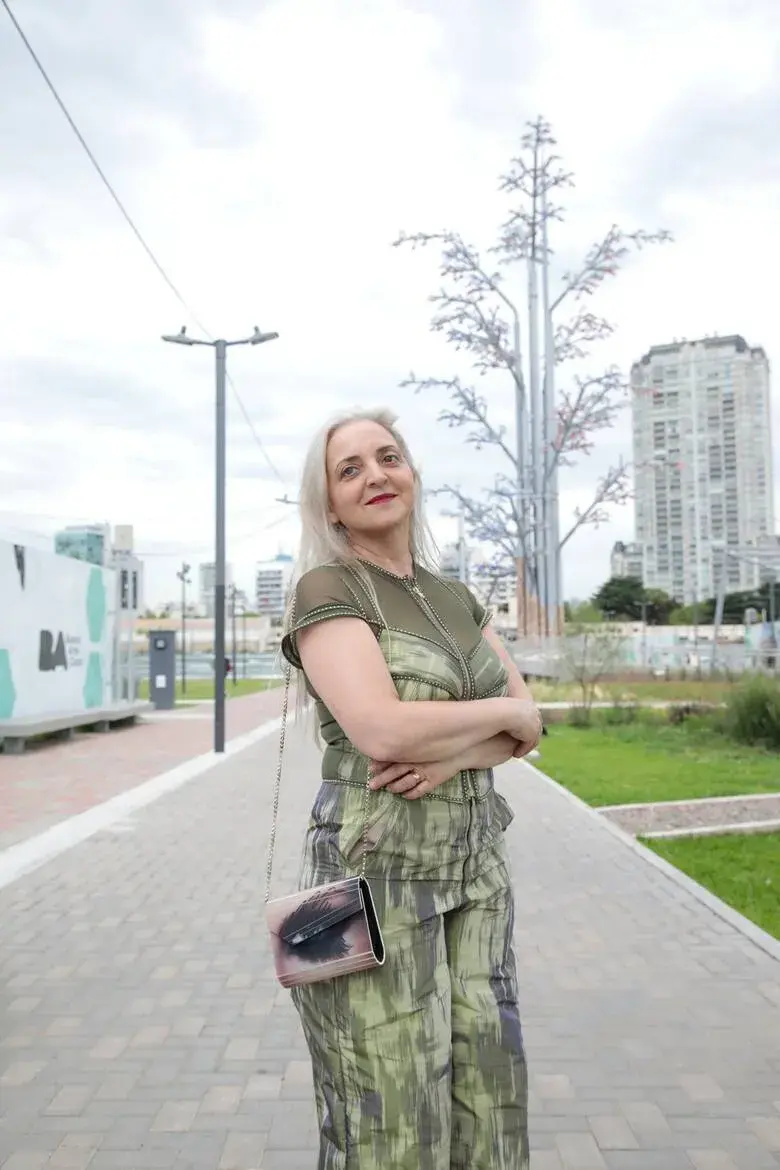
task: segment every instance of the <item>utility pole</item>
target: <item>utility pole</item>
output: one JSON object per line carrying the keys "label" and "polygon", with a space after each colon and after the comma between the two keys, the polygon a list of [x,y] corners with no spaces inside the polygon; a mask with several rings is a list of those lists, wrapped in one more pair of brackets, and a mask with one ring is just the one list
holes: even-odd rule
{"label": "utility pole", "polygon": [[215,492],[216,508],[215,531],[215,672],[214,753],[225,753],[225,690],[226,544],[226,357],[228,347],[240,345],[256,345],[275,340],[280,336],[275,332],[261,332],[256,325],[252,336],[235,340],[216,339],[210,341],[188,337],[184,325],[179,334],[162,336],[163,341],[190,346],[199,345],[214,348],[216,361],[215,474]]}
{"label": "utility pole", "polygon": [[242,642],[243,646],[242,653],[242,676],[245,681],[247,677],[247,657],[248,653],[247,640],[247,604],[245,599],[242,605]]}
{"label": "utility pole", "polygon": [[554,330],[552,317],[549,282],[549,264],[550,260],[548,231],[549,211],[546,186],[542,188],[542,286],[544,361],[543,395],[544,423],[543,427],[545,447],[543,507],[545,537],[548,635],[560,635],[562,616],[560,536],[557,439],[558,435],[558,418],[556,404],[555,368],[556,362]]}
{"label": "utility pole", "polygon": [[237,685],[237,650],[236,627],[236,595],[237,591],[234,583],[230,588],[231,612],[232,640],[232,681],[234,689]]}
{"label": "utility pole", "polygon": [[[457,518],[458,524],[458,535],[456,545],[458,560],[458,580],[467,586],[469,577],[468,564],[468,549],[466,540],[465,521],[465,511],[463,503],[460,502],[457,511],[444,511],[442,515],[453,518]],[[435,494],[427,492],[423,495]]]}
{"label": "utility pole", "polygon": [[516,594],[518,610],[518,636],[520,632],[520,607],[522,599],[522,635],[528,636],[529,566],[527,562],[527,545],[524,546],[523,523],[528,514],[527,474],[529,469],[528,446],[528,415],[522,363],[520,318],[514,305],[507,301],[513,316],[513,375],[515,386],[515,416],[517,471],[517,500],[516,504],[518,536],[516,554]]}
{"label": "utility pole", "polygon": [[465,534],[465,518],[463,505],[461,504],[458,515],[458,544],[459,566],[459,578],[460,582],[466,585],[468,584],[468,571],[467,550]]}
{"label": "utility pole", "polygon": [[534,181],[530,253],[528,259],[528,339],[529,385],[531,416],[531,465],[530,486],[532,494],[533,532],[533,558],[536,589],[537,632],[540,638],[544,638],[547,595],[543,496],[545,491],[544,470],[545,457],[544,452],[545,427],[544,423],[542,389],[540,382],[538,265],[541,240],[540,236],[544,211],[539,188],[540,148],[538,142],[534,146]]}
{"label": "utility pole", "polygon": [[176,575],[181,582],[182,590],[181,639],[181,665],[182,687],[182,695],[186,695],[186,606],[187,602],[186,593],[187,585],[191,583],[189,573],[191,566],[183,561],[181,569]]}

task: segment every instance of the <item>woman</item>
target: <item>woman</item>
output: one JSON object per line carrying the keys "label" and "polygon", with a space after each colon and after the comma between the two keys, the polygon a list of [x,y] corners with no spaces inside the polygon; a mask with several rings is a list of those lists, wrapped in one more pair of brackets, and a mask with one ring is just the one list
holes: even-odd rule
{"label": "woman", "polygon": [[[367,874],[384,934],[387,962],[377,969],[293,989],[311,1055],[320,1125],[320,1170],[527,1170],[527,1083],[512,946],[513,902],[503,834],[513,815],[493,785],[492,767],[534,749],[541,732],[539,715],[516,668],[489,624],[489,616],[465,586],[439,577],[425,567],[428,544],[420,480],[391,413],[380,411],[345,416],[323,429],[308,452],[301,490],[302,540],[298,582],[282,648],[315,699],[324,750],[321,788],[314,804],[304,851],[301,889],[358,872],[367,845]],[[373,776],[366,818],[365,787],[370,768]]]}

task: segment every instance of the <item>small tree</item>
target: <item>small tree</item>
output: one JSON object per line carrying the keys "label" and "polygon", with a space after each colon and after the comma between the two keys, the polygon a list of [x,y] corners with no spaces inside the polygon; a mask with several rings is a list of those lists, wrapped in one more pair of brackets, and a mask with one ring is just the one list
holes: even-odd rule
{"label": "small tree", "polygon": [[670,624],[670,618],[676,607],[675,601],[664,590],[652,588],[644,590],[644,618],[650,626],[660,626]]}
{"label": "small tree", "polygon": [[608,675],[616,671],[623,664],[625,640],[612,628],[594,623],[584,623],[577,625],[567,626],[563,643],[562,668],[566,679],[576,684],[580,690],[580,702],[574,712],[575,721],[585,724],[590,722],[591,711],[599,685]]}
{"label": "small tree", "polygon": [[631,576],[609,578],[593,596],[593,603],[603,615],[615,620],[639,621],[642,616],[642,609],[645,593],[641,579]]}
{"label": "small tree", "polygon": [[[555,534],[555,558],[580,528],[606,522],[611,506],[626,503],[630,495],[630,470],[621,459],[607,469],[584,506],[576,508],[562,535],[559,528],[556,474],[591,453],[598,434],[611,427],[628,399],[626,379],[615,366],[596,373],[574,373],[558,395],[554,414],[540,433],[537,421],[530,429],[544,445],[544,503],[531,489],[524,453],[491,414],[487,398],[459,377],[418,377],[413,373],[403,382],[419,392],[444,391],[452,404],[439,417],[451,427],[467,427],[467,441],[479,449],[493,446],[502,466],[481,499],[473,499],[451,484],[442,489],[457,500],[471,537],[492,550],[488,573],[503,578],[519,572],[521,561],[530,592],[540,598],[542,530]],[[395,245],[439,247],[442,288],[429,298],[434,306],[431,329],[468,356],[477,375],[505,375],[511,388],[525,401],[526,387],[517,344],[521,335],[519,303],[509,291],[508,272],[520,265],[533,281],[549,255],[547,226],[563,218],[563,208],[552,201],[559,190],[573,186],[572,175],[561,168],[550,126],[539,116],[521,138],[521,150],[500,180],[500,189],[513,200],[506,219],[486,257],[453,230],[401,234]],[[551,378],[553,367],[587,359],[594,344],[611,336],[614,326],[587,308],[587,302],[606,280],[617,273],[633,251],[671,238],[667,231],[626,231],[613,225],[576,268],[562,274],[557,291],[549,303],[551,363],[544,365]],[[529,358],[529,384],[538,375]],[[561,314],[571,304],[571,315]]]}

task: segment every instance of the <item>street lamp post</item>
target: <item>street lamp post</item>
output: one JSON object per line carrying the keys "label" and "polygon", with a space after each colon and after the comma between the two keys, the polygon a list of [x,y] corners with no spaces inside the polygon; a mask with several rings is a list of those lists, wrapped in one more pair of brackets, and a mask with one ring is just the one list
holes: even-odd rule
{"label": "street lamp post", "polygon": [[275,332],[261,332],[256,326],[251,337],[228,341],[224,339],[206,340],[188,337],[185,326],[177,335],[163,335],[162,341],[190,346],[199,345],[214,348],[216,358],[215,479],[216,518],[215,523],[215,695],[214,722],[214,753],[223,753],[225,748],[225,604],[226,550],[225,546],[226,524],[225,505],[226,493],[226,356],[228,347],[240,345],[256,345],[275,340],[280,336]]}
{"label": "street lamp post", "polygon": [[191,566],[183,561],[181,569],[176,575],[181,582],[182,588],[182,632],[181,655],[182,695],[186,695],[186,591],[187,585],[191,582],[188,574]]}
{"label": "street lamp post", "polygon": [[245,681],[247,677],[247,655],[248,651],[247,642],[247,604],[245,599],[242,604],[242,643],[243,647],[242,654],[242,677]]}
{"label": "street lamp post", "polygon": [[231,614],[232,650],[232,681],[234,689],[237,685],[237,647],[236,624],[236,610],[237,590],[235,584],[232,584],[230,588]]}

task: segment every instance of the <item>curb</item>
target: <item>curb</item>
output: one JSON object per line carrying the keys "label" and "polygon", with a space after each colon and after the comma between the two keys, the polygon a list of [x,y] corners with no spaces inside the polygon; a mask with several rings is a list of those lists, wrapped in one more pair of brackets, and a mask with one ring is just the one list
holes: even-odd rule
{"label": "curb", "polygon": [[632,810],[650,808],[669,808],[707,804],[723,804],[741,802],[748,802],[753,800],[776,799],[780,796],[780,791],[754,793],[709,797],[703,797],[666,801],[651,801],[595,806],[587,806],[596,808],[602,813],[624,810]]}
{"label": "curb", "polygon": [[645,831],[638,833],[637,837],[645,840],[666,839],[680,839],[724,835],[756,835],[764,833],[773,833],[780,830],[780,819],[729,823],[716,825],[683,827],[674,829]]}
{"label": "curb", "polygon": [[602,829],[614,837],[672,882],[685,891],[719,918],[731,926],[771,958],[780,963],[780,942],[687,875],[644,846],[636,839],[535,766],[521,759],[520,763],[590,818],[598,822]]}
{"label": "curb", "polygon": [[225,754],[216,754],[212,751],[188,759],[168,770],[127,789],[84,811],[65,818],[43,831],[0,851],[0,891],[100,832],[122,823],[133,814],[229,761],[235,756],[277,732],[281,725],[281,716],[276,716],[253,729],[226,741]]}

